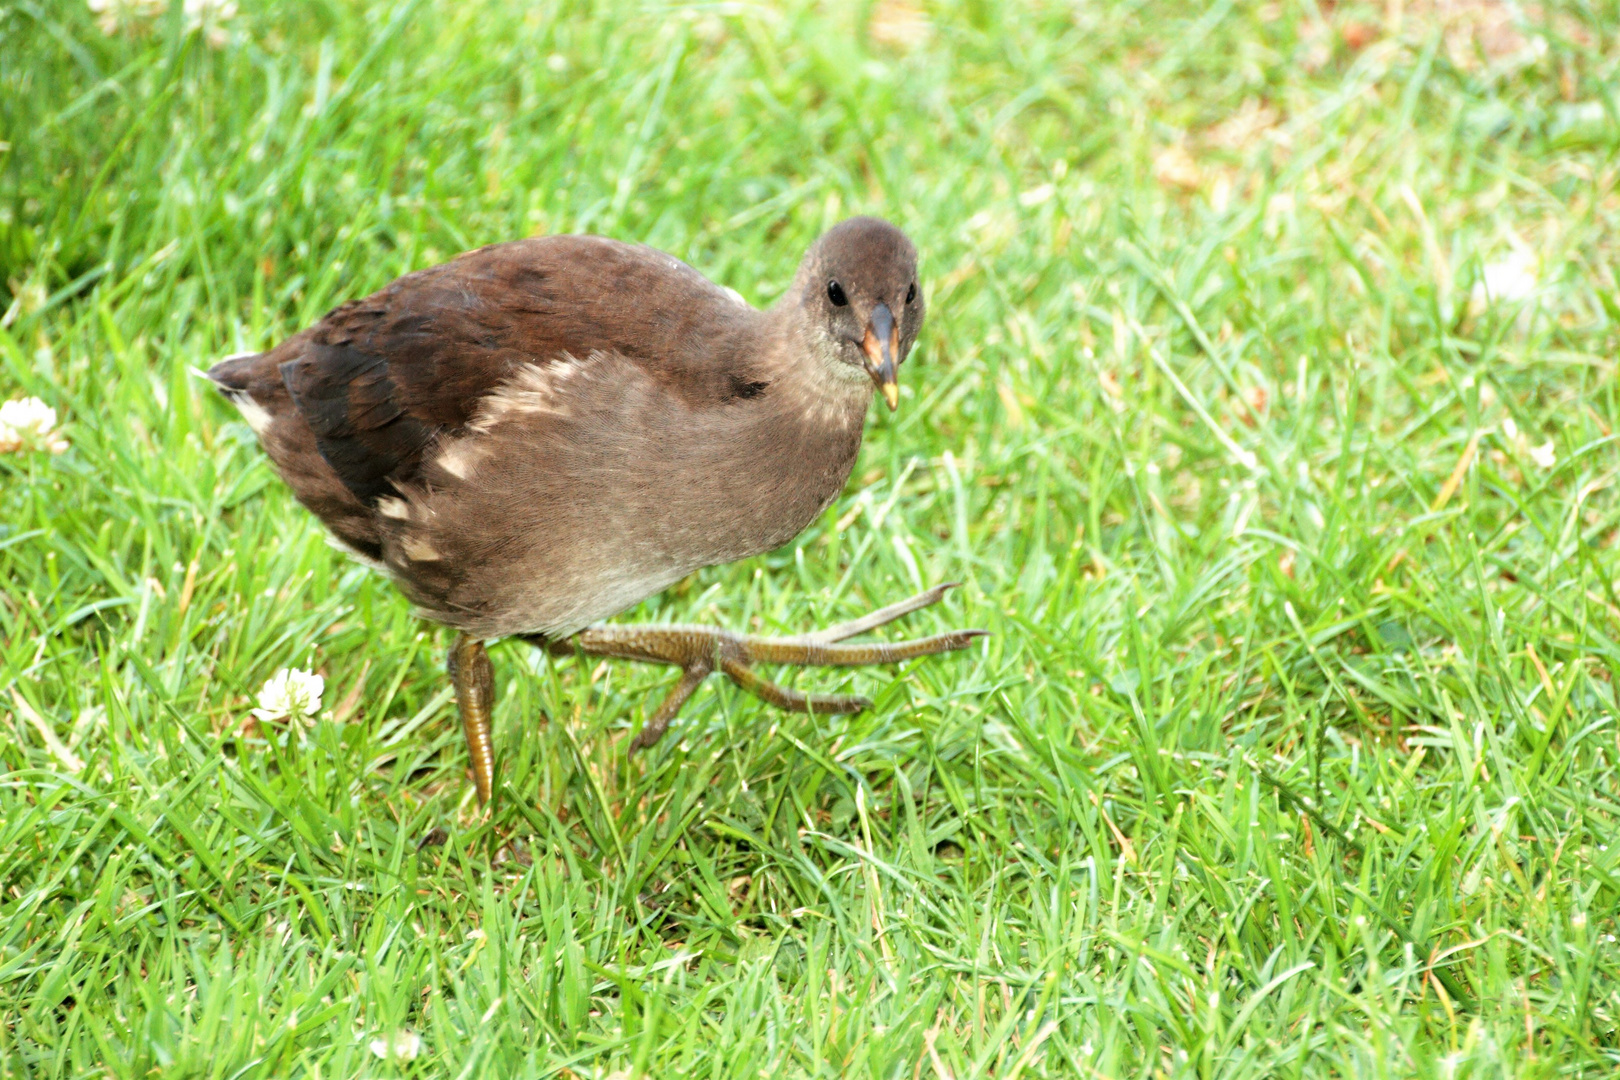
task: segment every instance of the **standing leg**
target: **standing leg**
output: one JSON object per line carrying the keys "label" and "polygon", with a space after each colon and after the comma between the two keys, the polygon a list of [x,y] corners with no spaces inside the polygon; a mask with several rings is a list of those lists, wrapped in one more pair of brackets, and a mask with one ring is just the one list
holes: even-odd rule
{"label": "standing leg", "polygon": [[492,740],[492,714],[494,699],[493,669],[483,642],[460,632],[449,650],[447,667],[453,685],[471,761],[479,804],[488,807],[494,784],[494,764]]}

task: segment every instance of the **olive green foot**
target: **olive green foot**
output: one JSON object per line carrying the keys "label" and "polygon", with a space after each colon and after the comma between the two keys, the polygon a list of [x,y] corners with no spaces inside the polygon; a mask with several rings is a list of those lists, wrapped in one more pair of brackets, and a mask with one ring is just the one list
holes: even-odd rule
{"label": "olive green foot", "polygon": [[[814,714],[856,713],[870,707],[870,699],[856,695],[807,694],[786,688],[756,673],[754,664],[781,664],[799,666],[862,666],[886,664],[962,649],[989,631],[977,629],[959,630],[911,641],[840,644],[847,638],[865,633],[938,602],[956,583],[946,583],[852,621],[805,635],[777,638],[735,633],[714,627],[676,624],[606,625],[589,628],[562,642],[525,634],[523,638],[555,655],[587,655],[680,666],[682,675],[631,743],[631,753],[655,744],[699,685],[717,669],[743,690],[781,709]],[[494,789],[495,769],[491,732],[494,691],[492,667],[482,642],[461,633],[451,647],[447,668],[454,686],[480,804],[487,805]]]}
{"label": "olive green foot", "polygon": [[947,583],[849,622],[801,636],[774,638],[735,633],[714,627],[687,625],[603,625],[585,630],[552,651],[567,652],[569,645],[588,655],[680,666],[683,673],[631,744],[631,752],[656,744],[686,701],[709,674],[718,670],[743,690],[780,709],[817,714],[857,713],[871,706],[869,699],[856,695],[805,694],[786,688],[755,673],[754,664],[781,664],[799,666],[863,666],[885,664],[961,649],[989,632],[977,629],[959,630],[911,641],[838,644],[845,639],[875,629],[937,602],[957,583]]}

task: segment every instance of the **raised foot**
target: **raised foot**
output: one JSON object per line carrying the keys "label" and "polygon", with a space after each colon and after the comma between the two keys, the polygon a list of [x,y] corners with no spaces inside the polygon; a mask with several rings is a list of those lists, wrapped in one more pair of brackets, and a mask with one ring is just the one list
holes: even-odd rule
{"label": "raised foot", "polygon": [[631,743],[631,752],[657,743],[678,711],[707,676],[718,669],[743,690],[781,709],[818,714],[853,713],[870,707],[871,702],[863,696],[805,694],[778,685],[753,671],[755,663],[807,666],[860,666],[884,664],[961,649],[989,632],[977,629],[960,630],[911,641],[840,644],[844,639],[864,633],[938,602],[956,583],[946,583],[855,620],[806,635],[781,638],[739,634],[717,628],[691,625],[605,625],[584,630],[568,642],[549,646],[556,652],[569,652],[569,645],[589,655],[668,664],[682,667],[684,673]]}

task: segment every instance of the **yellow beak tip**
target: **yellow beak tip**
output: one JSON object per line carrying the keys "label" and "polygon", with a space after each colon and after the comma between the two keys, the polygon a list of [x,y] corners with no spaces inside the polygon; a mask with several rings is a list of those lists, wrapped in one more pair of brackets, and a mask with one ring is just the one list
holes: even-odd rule
{"label": "yellow beak tip", "polygon": [[887,405],[891,412],[896,411],[898,407],[899,399],[899,392],[897,383],[883,383],[881,386],[882,393]]}

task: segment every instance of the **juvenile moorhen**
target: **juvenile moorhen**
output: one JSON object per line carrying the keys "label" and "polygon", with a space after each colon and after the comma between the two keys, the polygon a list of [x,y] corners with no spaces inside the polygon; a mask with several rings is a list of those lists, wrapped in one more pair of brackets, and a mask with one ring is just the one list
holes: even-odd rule
{"label": "juvenile moorhen", "polygon": [[701,567],[741,559],[786,544],[841,492],[857,456],[872,383],[895,409],[898,373],[925,319],[915,249],[900,229],[864,216],[842,222],[812,244],[783,300],[761,312],[675,258],[647,247],[591,236],[549,236],[493,245],[403,277],[365,299],[348,302],[267,352],[225,358],[206,373],[249,423],[282,478],[346,549],[388,573],[424,616],[460,630],[448,660],[481,803],[488,803],[495,782],[490,727],[494,685],[485,640],[517,634],[551,650],[679,665],[684,674],[632,743],[632,750],[653,744],[704,678],[717,668],[743,689],[780,708],[817,713],[855,712],[870,706],[862,696],[797,694],[754,673],[753,664],[876,665],[962,648],[983,631],[965,630],[899,643],[838,644],[941,599],[948,584],[822,632],[775,640],[694,625],[599,625]]}

